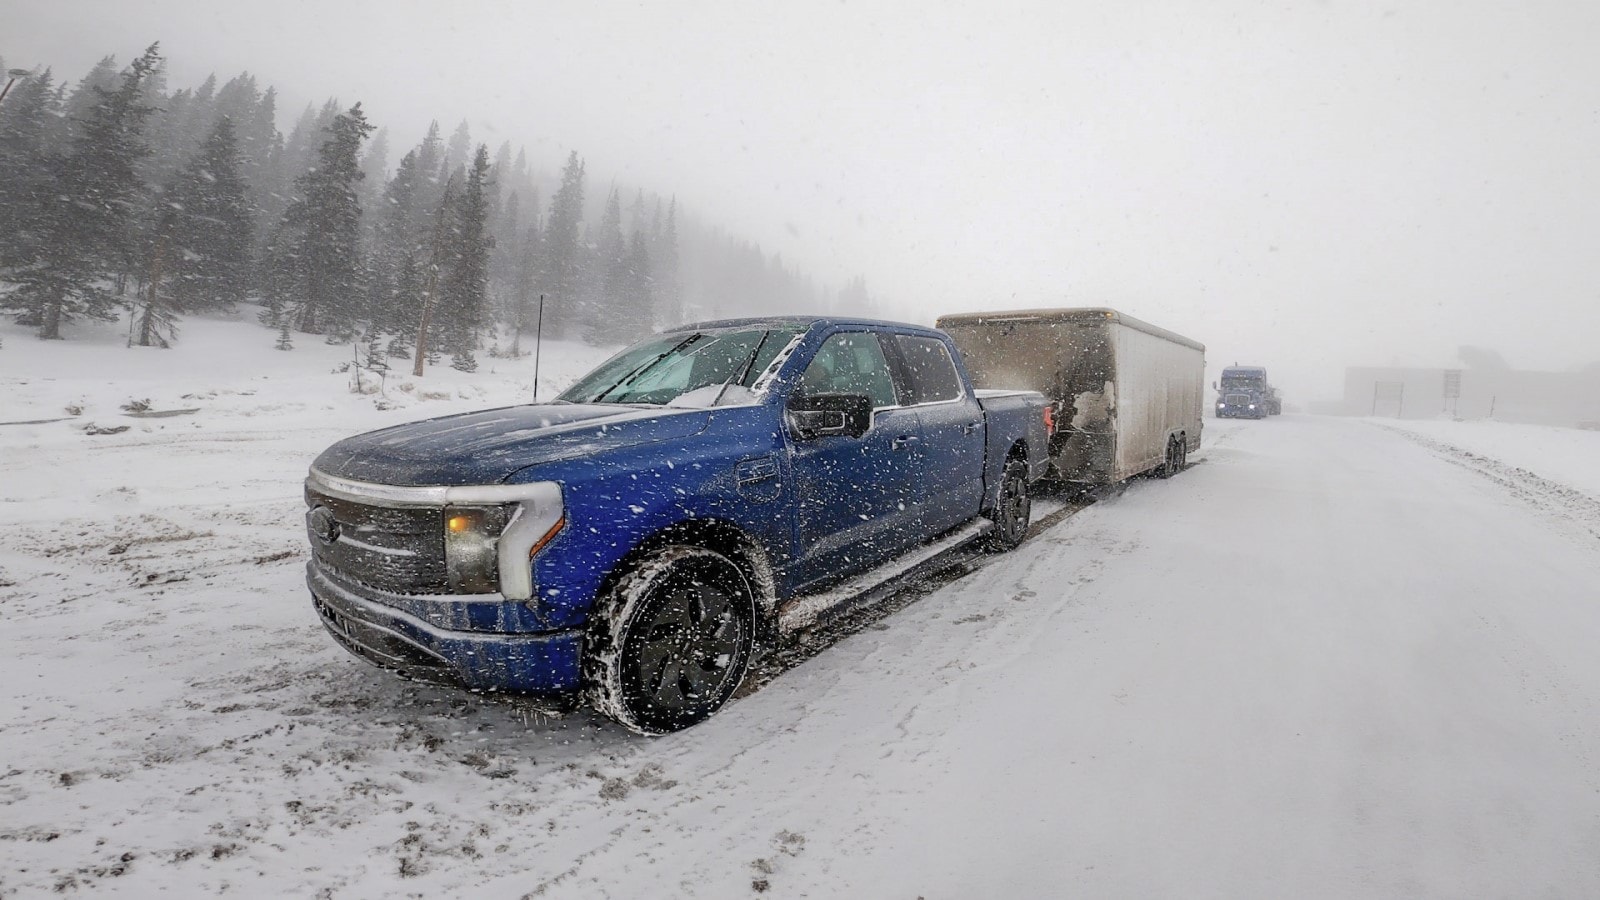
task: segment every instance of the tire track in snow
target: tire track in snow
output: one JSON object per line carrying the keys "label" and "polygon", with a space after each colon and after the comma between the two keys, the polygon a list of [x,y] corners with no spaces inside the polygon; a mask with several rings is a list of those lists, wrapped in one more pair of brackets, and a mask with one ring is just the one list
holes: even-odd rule
{"label": "tire track in snow", "polygon": [[1498,485],[1513,496],[1547,515],[1575,524],[1590,536],[1600,540],[1600,499],[1566,485],[1542,477],[1531,471],[1405,429],[1382,425],[1374,425],[1426,448],[1442,459]]}

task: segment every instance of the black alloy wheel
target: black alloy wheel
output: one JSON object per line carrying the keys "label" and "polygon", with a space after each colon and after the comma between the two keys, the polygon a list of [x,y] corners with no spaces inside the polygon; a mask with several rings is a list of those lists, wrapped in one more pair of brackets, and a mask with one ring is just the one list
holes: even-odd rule
{"label": "black alloy wheel", "polygon": [[729,559],[712,551],[690,546],[675,546],[664,549],[633,568],[618,581],[603,622],[597,622],[595,652],[588,662],[596,706],[625,726],[643,734],[661,734],[686,728],[710,717],[730,699],[747,670],[754,647],[754,603],[746,578]]}
{"label": "black alloy wheel", "polygon": [[1020,460],[1011,460],[1006,464],[995,506],[988,516],[994,523],[994,527],[987,537],[986,548],[992,552],[1008,551],[1020,545],[1026,536],[1031,515],[1031,503],[1026,464]]}

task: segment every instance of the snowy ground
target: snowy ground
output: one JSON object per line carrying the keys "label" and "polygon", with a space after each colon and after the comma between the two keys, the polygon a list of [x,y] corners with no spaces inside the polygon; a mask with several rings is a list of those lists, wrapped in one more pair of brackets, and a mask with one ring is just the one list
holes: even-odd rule
{"label": "snowy ground", "polygon": [[[1046,529],[1016,551],[840,642],[688,732],[647,741],[585,715],[543,722],[505,701],[401,682],[348,656],[322,634],[302,587],[300,479],[311,456],[338,436],[384,423],[525,398],[531,375],[523,360],[476,378],[433,372],[379,410],[334,374],[291,374],[282,357],[349,352],[313,345],[278,355],[264,331],[198,321],[193,348],[164,353],[36,344],[16,330],[0,330],[0,422],[58,417],[69,402],[86,408],[66,421],[0,428],[0,895],[87,892],[278,895],[667,896],[1600,896],[1600,489],[1561,459],[1570,433],[1541,430],[1480,443],[1469,426],[1430,427],[1420,439],[1368,421],[1287,416],[1259,422],[1208,422],[1206,459],[1172,481],[1143,481]],[[155,408],[199,408],[171,419],[125,419],[117,405],[147,396]],[[595,352],[560,346],[546,371],[569,379]],[[58,352],[68,357],[52,381],[36,374]],[[200,350],[201,332],[217,335],[219,351]],[[127,432],[90,436],[89,421]],[[259,348],[220,338],[248,332]]]}

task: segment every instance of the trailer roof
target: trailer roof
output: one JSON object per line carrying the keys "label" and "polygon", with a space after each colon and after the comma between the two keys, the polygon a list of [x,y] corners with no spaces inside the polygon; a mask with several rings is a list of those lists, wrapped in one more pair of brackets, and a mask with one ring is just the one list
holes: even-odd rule
{"label": "trailer roof", "polygon": [[1092,308],[1049,308],[952,314],[938,317],[937,328],[962,325],[980,325],[1008,323],[1067,323],[1116,322],[1146,333],[1186,346],[1204,351],[1204,344],[1109,308],[1096,307]]}

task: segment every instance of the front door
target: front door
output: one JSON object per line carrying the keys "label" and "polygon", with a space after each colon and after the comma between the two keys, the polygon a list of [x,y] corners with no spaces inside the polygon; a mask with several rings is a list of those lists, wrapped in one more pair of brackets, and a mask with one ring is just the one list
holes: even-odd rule
{"label": "front door", "polygon": [[797,394],[852,394],[868,396],[875,408],[873,426],[860,438],[841,435],[807,438],[789,434],[797,508],[796,536],[798,553],[797,582],[804,583],[860,572],[919,542],[924,536],[917,522],[922,456],[922,440],[916,410],[897,408],[893,379],[877,336],[867,331],[831,335],[823,344],[794,389]]}

